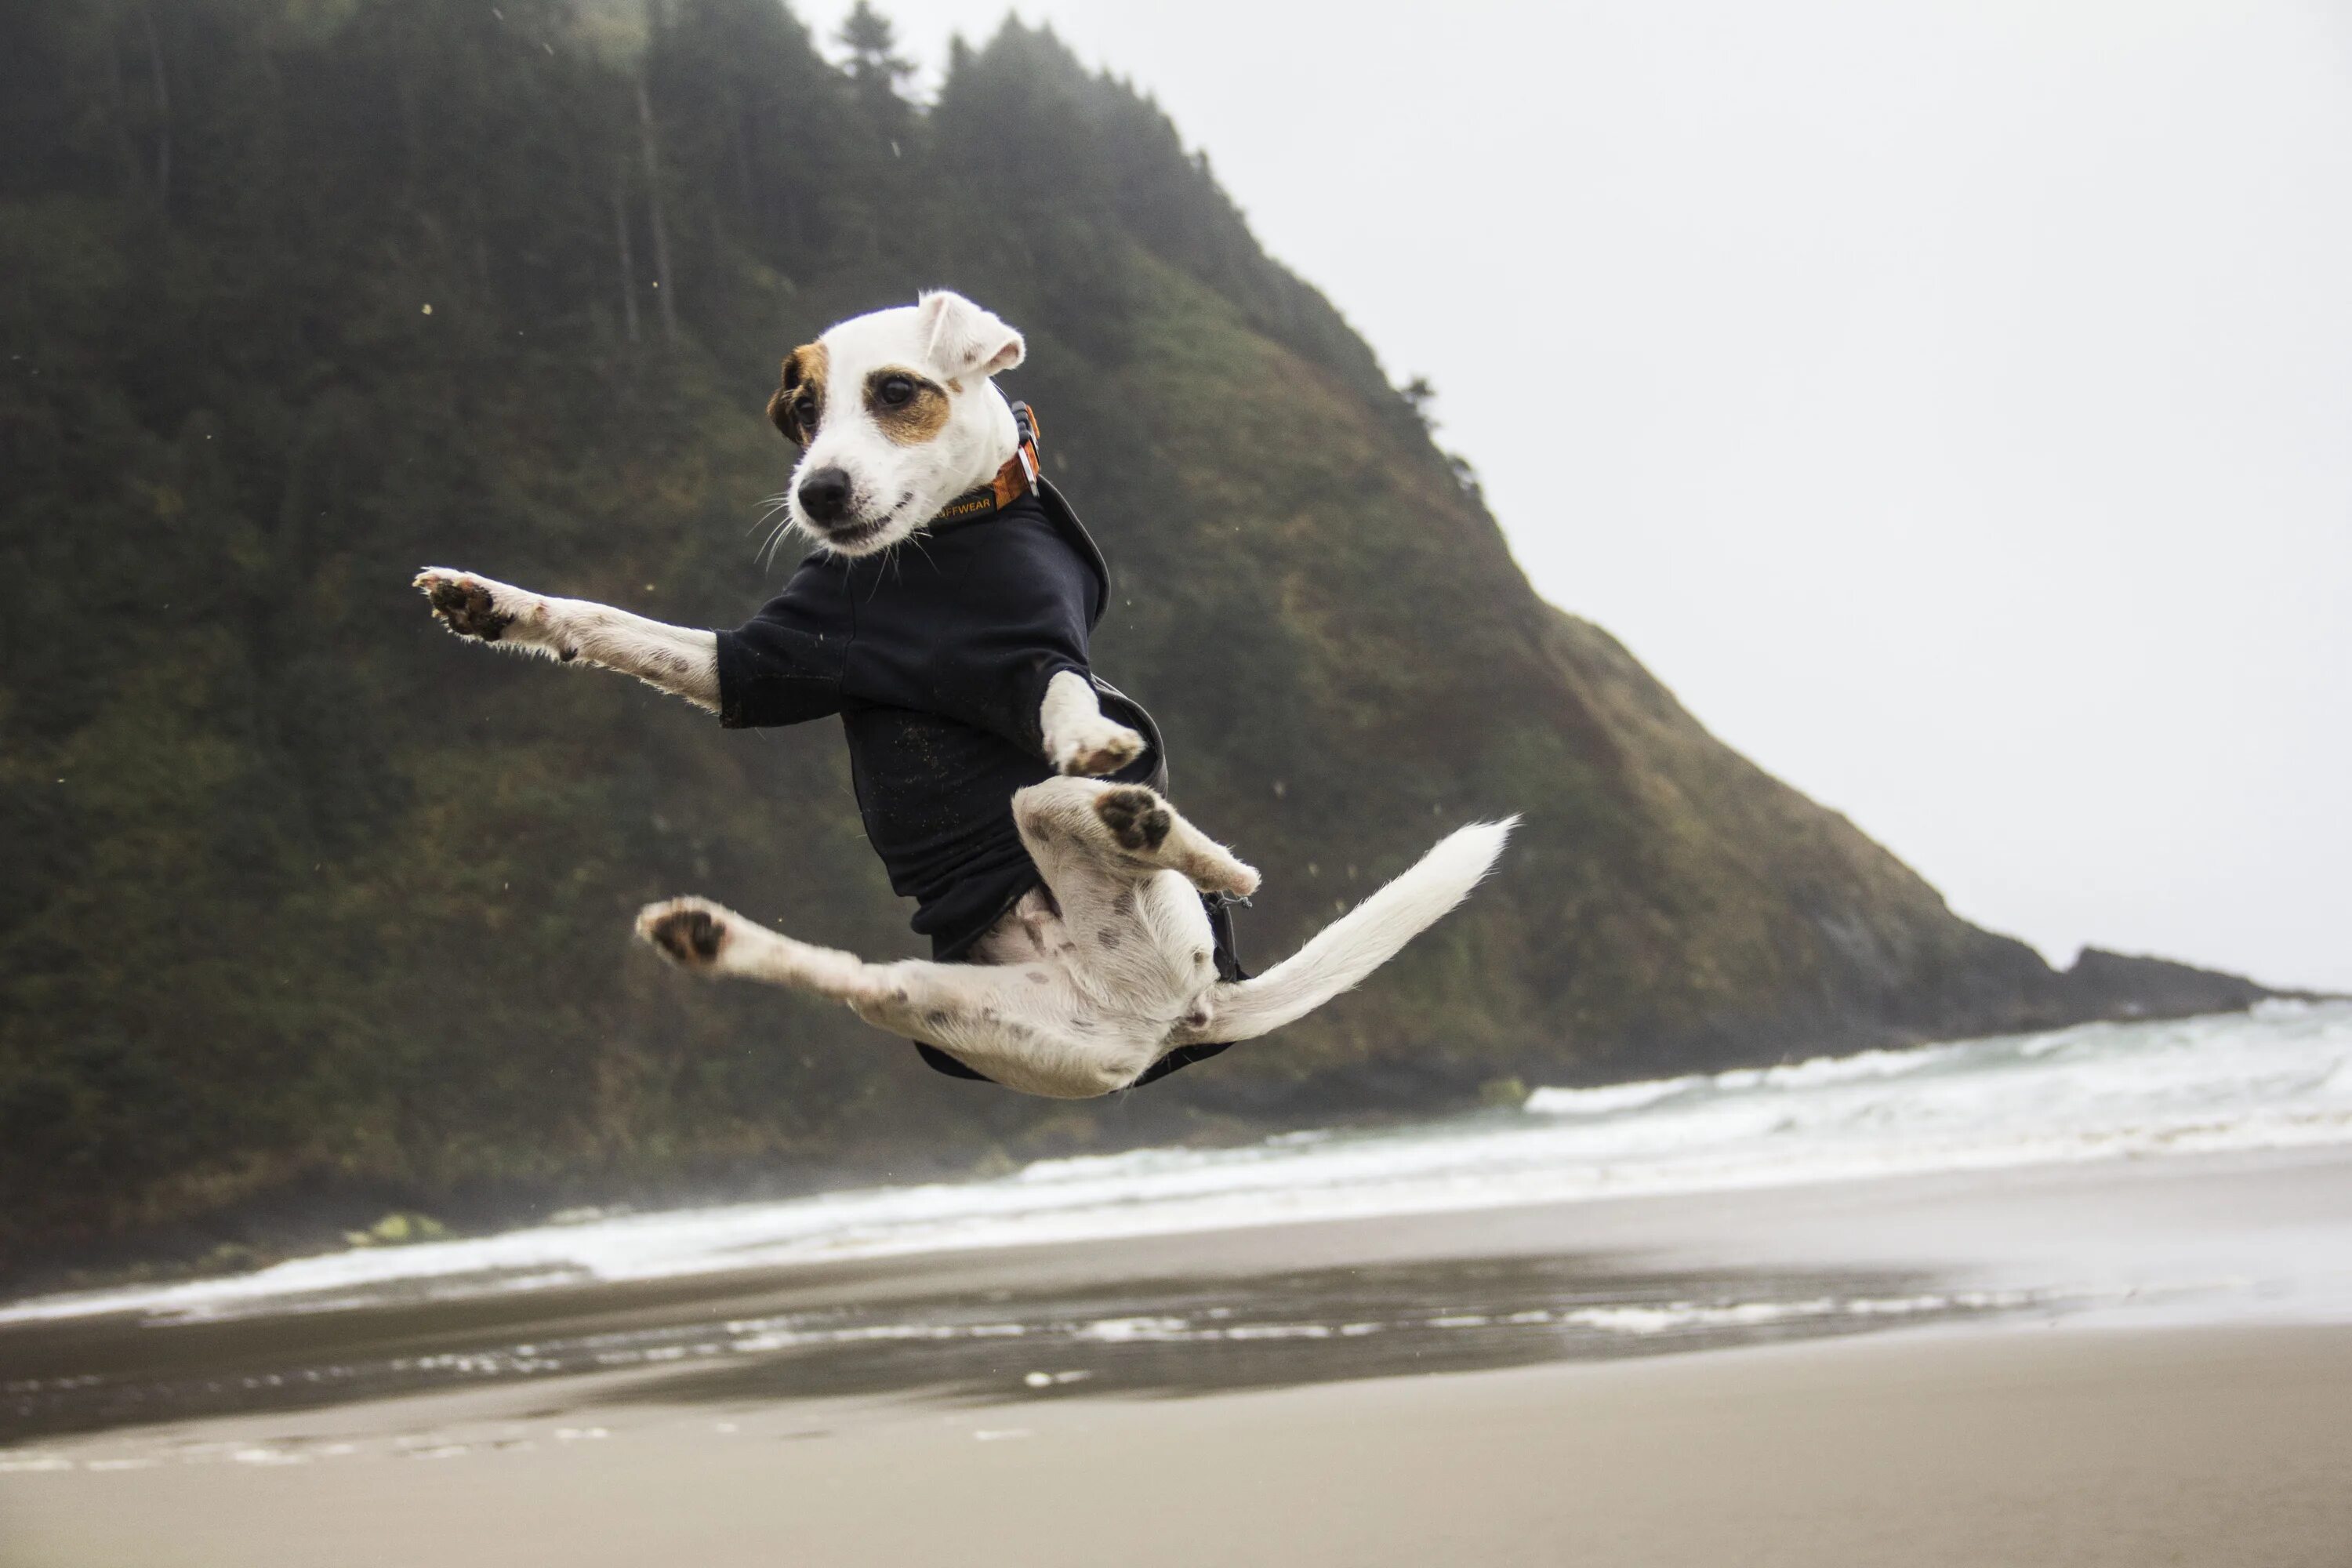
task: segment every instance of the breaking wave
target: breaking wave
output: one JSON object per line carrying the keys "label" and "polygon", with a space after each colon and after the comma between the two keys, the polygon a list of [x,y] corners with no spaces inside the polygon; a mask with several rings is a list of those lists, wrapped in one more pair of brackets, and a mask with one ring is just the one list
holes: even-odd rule
{"label": "breaking wave", "polygon": [[1378,1131],[1297,1133],[1228,1150],[1147,1149],[1115,1155],[1042,1161],[1000,1179],[835,1192],[789,1200],[553,1224],[495,1236],[305,1258],[239,1277],[37,1299],[0,1309],[0,1322],[133,1311],[158,1321],[335,1309],[601,1281],[656,1279],[793,1264],[1358,1217],[2077,1162],[2352,1142],[2352,1004],[2267,1004],[2250,1014],[2178,1021],[2110,1024],[1597,1088],[1538,1089],[1522,1109]]}

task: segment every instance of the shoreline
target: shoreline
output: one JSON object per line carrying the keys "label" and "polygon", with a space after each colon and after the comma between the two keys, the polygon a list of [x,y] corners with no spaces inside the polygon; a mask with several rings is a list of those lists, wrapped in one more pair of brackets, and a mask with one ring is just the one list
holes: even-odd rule
{"label": "shoreline", "polygon": [[1308,1223],[889,1258],[152,1326],[119,1315],[0,1328],[0,1564],[7,1568],[373,1568],[774,1563],[1182,1564],[1637,1564],[1718,1561],[1771,1568],[1979,1568],[1986,1563],[2135,1568],[2157,1560],[2336,1568],[2352,1541],[2352,1494],[2339,1476],[2352,1429],[2352,1149],[2339,1147],[2070,1164]]}
{"label": "shoreline", "polygon": [[926,1267],[954,1273],[961,1256],[1061,1244],[1096,1246],[1305,1223],[1459,1215],[1444,1223],[1480,1228],[1479,1214],[1551,1205],[1603,1206],[1645,1197],[1744,1204],[1743,1194],[1807,1192],[1826,1184],[1874,1188],[1943,1173],[1979,1183],[2041,1167],[2122,1168],[2216,1156],[2352,1149],[2352,1009],[2305,1009],[2234,1025],[2105,1026],[1591,1089],[1547,1089],[1540,1107],[1383,1129],[1309,1130],[1220,1151],[1164,1146],[1040,1161],[989,1180],[843,1189],[793,1198],[583,1219],[467,1237],[326,1250],[254,1272],[0,1303],[0,1333],[26,1321],[139,1310],[157,1321],[316,1310],[530,1290],[615,1288],[703,1277],[719,1289],[730,1275],[932,1259]]}
{"label": "shoreline", "polygon": [[1181,1393],[1625,1357],[1976,1320],[2106,1318],[2146,1323],[2352,1322],[2352,1149],[2326,1148],[2041,1167],[1288,1224],[541,1288],[173,1322],[116,1314],[0,1325],[0,1447],[76,1432],[420,1397],[488,1384],[545,1386],[581,1373],[646,1371],[698,1398],[806,1398],[845,1393],[983,1399],[1031,1369],[1013,1350],[1086,1372],[1095,1392]]}
{"label": "shoreline", "polygon": [[[568,1228],[557,1215],[574,1212],[551,1203],[490,1202],[478,1194],[455,1216],[422,1195],[342,1205],[340,1220],[271,1225],[261,1240],[221,1235],[226,1217],[154,1233],[165,1255],[125,1258],[131,1238],[117,1237],[69,1259],[61,1255],[13,1266],[0,1280],[0,1324],[25,1306],[70,1297],[134,1294],[234,1281],[284,1265],[356,1258],[396,1259],[415,1243],[341,1247],[336,1238],[421,1223],[457,1245],[492,1243],[521,1234]],[[1909,1037],[1738,1067],[1708,1066],[1675,1078],[1592,1080],[1573,1072],[1539,1085],[1528,1097],[1534,1125],[1548,1120],[1544,1100],[1828,1070],[1831,1074],[1875,1059],[1912,1058],[2025,1042],[2050,1042],[2084,1031],[2263,1018],[2263,1006],[2329,1009],[2352,998],[2295,992],[2275,993],[2249,1008],[2099,1017],[1990,1036],[1917,1040]],[[1014,1171],[1068,1163],[1115,1161],[1150,1154],[1241,1154],[1278,1147],[1286,1141],[1365,1138],[1499,1124],[1467,1100],[1439,1118],[1373,1108],[1336,1108],[1329,1117],[1303,1127],[1290,1121],[1223,1124],[1213,1132],[1036,1160]],[[585,1224],[650,1222],[921,1188],[965,1188],[987,1184],[992,1176],[977,1169],[875,1169],[847,1185],[821,1171],[771,1172],[726,1196],[671,1193],[650,1207],[626,1204],[588,1207]],[[283,1205],[270,1201],[261,1209],[282,1215]]]}

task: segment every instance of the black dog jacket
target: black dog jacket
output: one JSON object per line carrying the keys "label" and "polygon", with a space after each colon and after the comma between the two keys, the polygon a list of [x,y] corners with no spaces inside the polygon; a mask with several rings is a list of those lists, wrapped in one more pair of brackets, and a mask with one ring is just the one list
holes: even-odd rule
{"label": "black dog jacket", "polygon": [[[927,530],[899,548],[854,559],[816,552],[803,560],[782,593],[740,629],[716,634],[721,723],[729,728],[779,727],[838,713],[845,726],[863,826],[897,892],[918,902],[911,928],[931,940],[936,960],[957,961],[1042,878],[1014,827],[1010,804],[1015,791],[1055,775],[1045,758],[1040,712],[1048,682],[1068,670],[1092,682],[1106,715],[1145,736],[1147,750],[1111,778],[1167,790],[1164,744],[1148,711],[1090,672],[1089,636],[1108,605],[1111,580],[1101,552],[1060,494],[1044,480],[1016,481],[958,497]],[[1239,980],[1229,910],[1207,899],[1220,978]],[[1225,1048],[1219,1043],[1174,1050],[1138,1080],[1144,1083]],[[932,1045],[918,1045],[927,1063],[955,1077],[985,1078]]]}

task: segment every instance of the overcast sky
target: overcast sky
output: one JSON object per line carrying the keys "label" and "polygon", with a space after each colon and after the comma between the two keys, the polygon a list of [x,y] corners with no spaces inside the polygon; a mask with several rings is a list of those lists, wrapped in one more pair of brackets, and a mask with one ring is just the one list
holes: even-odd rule
{"label": "overcast sky", "polygon": [[[1399,379],[1425,373],[1439,387],[1440,439],[1475,462],[1520,562],[1545,596],[1613,630],[1716,733],[1892,847],[1977,921],[2026,937],[2062,964],[2084,942],[2189,958],[2274,982],[2352,987],[2352,5],[2268,0],[1928,3],[1699,0],[1548,5],[1057,0],[1020,10],[1155,95],[1213,163],[1269,249],[1329,295]],[[911,51],[935,68],[952,32],[984,37],[1004,13],[993,0],[885,0]],[[846,5],[803,7],[829,33]]]}

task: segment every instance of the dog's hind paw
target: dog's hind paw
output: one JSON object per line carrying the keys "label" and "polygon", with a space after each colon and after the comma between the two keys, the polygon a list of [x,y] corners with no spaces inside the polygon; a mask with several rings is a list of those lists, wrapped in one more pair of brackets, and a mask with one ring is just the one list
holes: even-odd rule
{"label": "dog's hind paw", "polygon": [[681,898],[648,905],[639,912],[635,927],[637,935],[680,968],[707,972],[717,963],[730,939],[730,911],[701,899]]}
{"label": "dog's hind paw", "polygon": [[1096,799],[1095,811],[1119,847],[1132,855],[1148,856],[1158,851],[1168,837],[1174,820],[1170,810],[1152,790],[1137,786],[1108,789]]}

